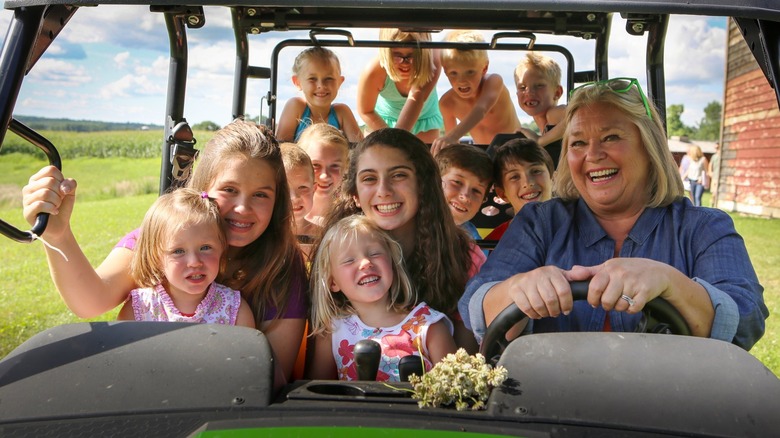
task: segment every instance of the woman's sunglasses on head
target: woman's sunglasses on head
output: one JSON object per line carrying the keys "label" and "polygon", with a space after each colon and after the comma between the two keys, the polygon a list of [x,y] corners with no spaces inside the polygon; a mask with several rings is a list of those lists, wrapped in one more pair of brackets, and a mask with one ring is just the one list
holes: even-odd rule
{"label": "woman's sunglasses on head", "polygon": [[619,93],[627,93],[632,87],[636,86],[645,108],[647,116],[652,120],[652,115],[648,101],[637,79],[635,78],[620,77],[605,80],[586,83],[574,88],[570,91],[569,96],[571,98],[575,92],[584,88],[595,86],[607,87],[614,92]]}

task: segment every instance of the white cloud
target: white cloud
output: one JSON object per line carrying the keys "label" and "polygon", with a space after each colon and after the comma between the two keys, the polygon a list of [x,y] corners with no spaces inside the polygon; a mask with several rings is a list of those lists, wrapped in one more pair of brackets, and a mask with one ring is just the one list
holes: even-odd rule
{"label": "white cloud", "polygon": [[139,96],[165,95],[166,90],[156,81],[149,80],[147,76],[143,75],[139,76],[133,74],[129,74],[100,88],[100,97],[105,100],[115,99],[120,97]]}
{"label": "white cloud", "polygon": [[83,66],[79,66],[63,60],[42,58],[31,71],[29,75],[29,81],[33,82],[37,82],[44,86],[64,86],[68,87],[80,85],[88,83],[92,80],[92,77]]}
{"label": "white cloud", "polygon": [[124,68],[128,59],[130,58],[130,54],[128,51],[124,51],[119,53],[115,55],[113,59],[115,63],[117,68]]}

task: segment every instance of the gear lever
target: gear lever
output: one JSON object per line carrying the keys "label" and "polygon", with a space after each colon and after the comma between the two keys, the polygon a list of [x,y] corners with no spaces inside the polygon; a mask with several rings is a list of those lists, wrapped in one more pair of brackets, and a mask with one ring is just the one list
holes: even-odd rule
{"label": "gear lever", "polygon": [[375,341],[368,339],[363,339],[356,343],[353,352],[358,376],[358,380],[376,381],[376,378],[379,366],[381,354],[381,345]]}

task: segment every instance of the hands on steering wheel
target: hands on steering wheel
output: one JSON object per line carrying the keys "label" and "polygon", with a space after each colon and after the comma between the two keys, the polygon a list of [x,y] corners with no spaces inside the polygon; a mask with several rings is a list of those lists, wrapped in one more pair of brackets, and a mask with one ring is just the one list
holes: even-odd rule
{"label": "hands on steering wheel", "polygon": [[[673,334],[691,336],[691,331],[685,320],[671,304],[662,298],[658,297],[646,304],[642,311],[642,320],[636,330],[636,332]],[[480,352],[489,361],[495,364],[500,353],[508,346],[509,342],[506,338],[507,332],[518,323],[528,318],[513,302],[499,313],[487,329],[480,348]],[[575,281],[570,283],[573,301],[587,300],[589,281]]]}

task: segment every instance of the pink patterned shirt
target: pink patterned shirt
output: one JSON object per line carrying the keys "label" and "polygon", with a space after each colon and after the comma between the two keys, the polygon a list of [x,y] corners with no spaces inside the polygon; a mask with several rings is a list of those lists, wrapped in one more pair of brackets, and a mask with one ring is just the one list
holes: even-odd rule
{"label": "pink patterned shirt", "polygon": [[356,343],[363,339],[370,339],[379,343],[382,351],[377,377],[377,381],[389,381],[396,382],[400,381],[398,366],[401,358],[410,355],[418,355],[422,350],[426,370],[430,369],[432,365],[428,359],[429,354],[426,342],[428,328],[433,324],[441,320],[446,323],[452,335],[453,327],[451,322],[444,314],[433,309],[421,301],[407,316],[403,321],[395,326],[386,328],[369,327],[355,314],[335,320],[332,337],[332,349],[340,380],[357,380],[357,372],[353,352]]}
{"label": "pink patterned shirt", "polygon": [[184,316],[176,307],[172,299],[163,286],[159,284],[152,288],[141,288],[132,290],[130,296],[136,321],[175,321],[197,323],[210,323],[228,325],[235,325],[241,299],[240,292],[216,283],[212,283],[205,297],[197,307],[194,316]]}

